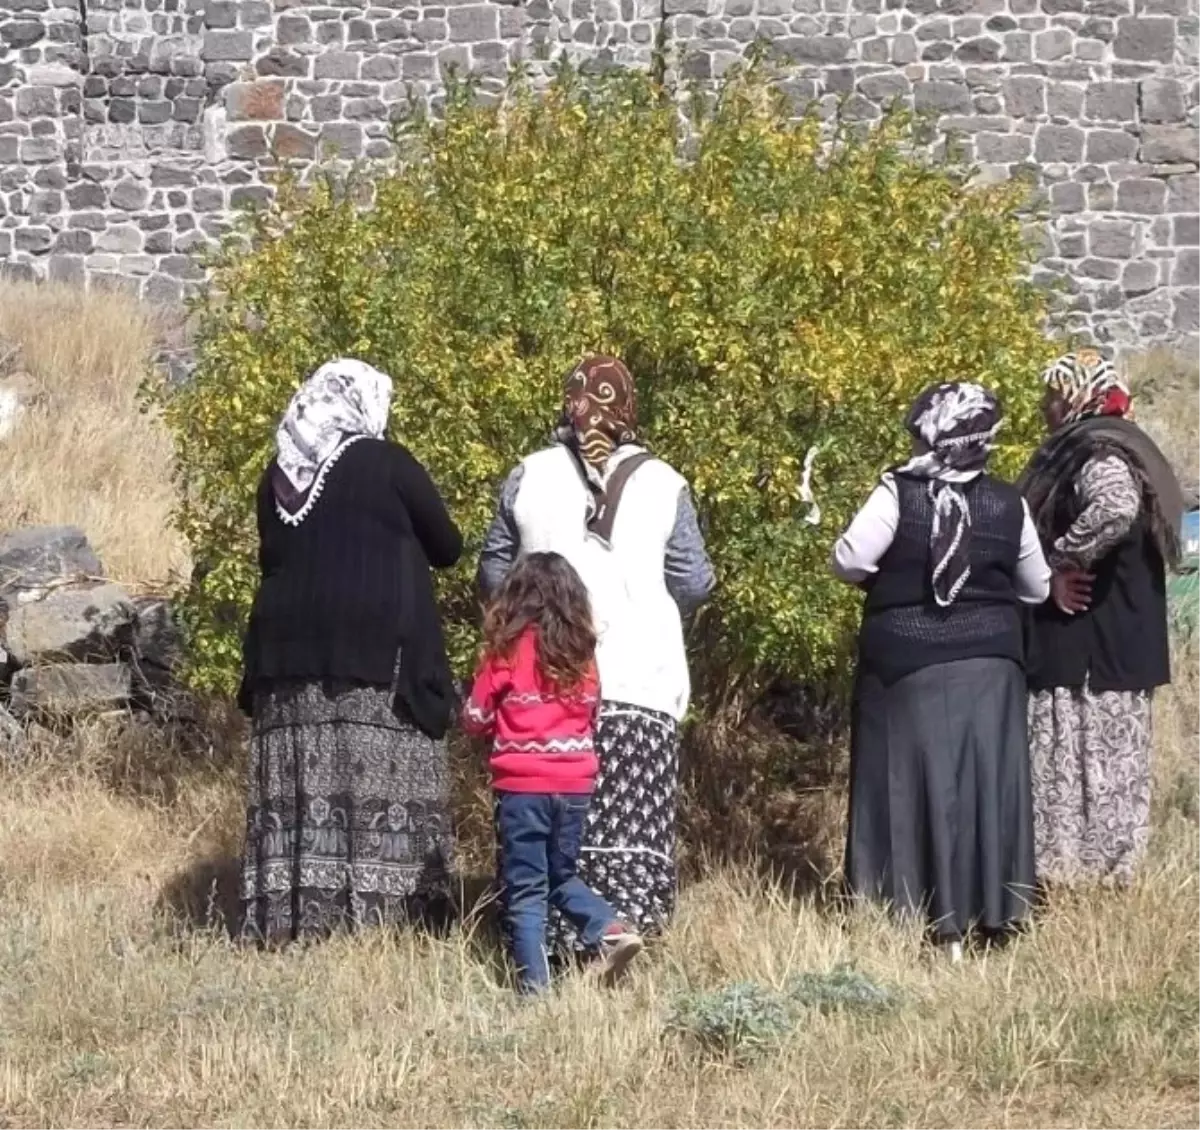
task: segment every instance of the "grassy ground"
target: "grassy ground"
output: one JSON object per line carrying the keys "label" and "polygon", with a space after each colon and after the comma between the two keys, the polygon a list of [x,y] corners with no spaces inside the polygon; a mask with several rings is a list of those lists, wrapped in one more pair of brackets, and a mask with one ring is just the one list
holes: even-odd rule
{"label": "grassy ground", "polygon": [[[379,933],[276,954],[243,951],[219,927],[242,829],[238,730],[215,716],[202,742],[98,720],[67,739],[46,739],[29,761],[0,770],[0,1126],[220,1125],[569,1126],[1196,1126],[1200,1011],[1198,896],[1197,667],[1194,649],[1181,658],[1180,680],[1158,703],[1154,832],[1149,859],[1134,889],[1056,896],[1025,939],[953,969],[930,958],[914,933],[872,913],[845,914],[815,894],[797,898],[744,865],[718,864],[684,892],[679,923],[619,992],[605,994],[577,976],[543,1002],[513,999],[486,924],[471,924],[445,938]],[[87,511],[77,519],[105,531],[104,551],[135,575],[161,578],[182,559],[177,544],[135,532],[124,542],[115,515]],[[848,964],[888,994],[878,1006],[821,1009],[796,992],[799,974],[828,973]],[[7,491],[31,490],[39,515],[73,518],[72,506],[98,505],[64,460],[62,497],[27,473]],[[158,474],[144,460],[163,458],[150,420],[136,475]],[[0,334],[41,332],[10,314],[0,294]],[[151,492],[139,515],[158,522],[170,504]],[[117,481],[106,486],[114,506],[143,496]],[[127,308],[117,325],[144,325]],[[1183,415],[1195,415],[1195,381]]]}

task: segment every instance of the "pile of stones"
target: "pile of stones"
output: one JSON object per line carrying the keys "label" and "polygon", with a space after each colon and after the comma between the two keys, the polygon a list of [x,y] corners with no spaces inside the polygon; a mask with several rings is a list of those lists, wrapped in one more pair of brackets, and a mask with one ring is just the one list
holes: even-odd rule
{"label": "pile of stones", "polygon": [[69,722],[84,716],[110,712],[162,715],[171,710],[173,674],[181,656],[181,641],[169,604],[159,597],[138,597],[105,578],[103,566],[83,532],[73,527],[46,526],[25,528],[0,536],[0,737],[9,749],[21,744],[27,727],[36,724]]}

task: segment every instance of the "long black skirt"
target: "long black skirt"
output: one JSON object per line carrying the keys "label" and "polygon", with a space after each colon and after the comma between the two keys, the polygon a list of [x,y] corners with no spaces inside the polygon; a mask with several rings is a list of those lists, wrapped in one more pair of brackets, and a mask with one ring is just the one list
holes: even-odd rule
{"label": "long black skirt", "polygon": [[923,668],[887,687],[870,673],[860,673],[854,704],[849,832],[846,859],[846,879],[853,894],[889,902],[896,911],[926,915],[935,938],[954,941],[974,928],[988,935],[1010,932],[1031,914],[1035,873],[1025,678],[1018,665],[1007,659],[977,658]]}
{"label": "long black skirt", "polygon": [[392,708],[392,694],[386,688],[297,682],[273,684],[256,694],[251,745],[246,839],[242,873],[243,937],[272,944],[325,935],[335,930],[440,918],[447,912],[454,845],[449,806],[450,776],[444,742],[431,740]]}

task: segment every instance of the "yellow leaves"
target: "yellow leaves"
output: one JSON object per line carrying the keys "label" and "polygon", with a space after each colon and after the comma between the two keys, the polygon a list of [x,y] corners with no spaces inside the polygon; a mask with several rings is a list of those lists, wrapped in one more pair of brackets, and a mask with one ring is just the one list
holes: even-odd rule
{"label": "yellow leaves", "polygon": [[[557,411],[561,376],[585,349],[604,349],[626,355],[638,376],[645,436],[692,480],[725,586],[716,614],[725,626],[722,663],[742,672],[758,664],[804,678],[830,669],[853,628],[856,604],[824,571],[830,541],[882,468],[904,448],[901,414],[923,385],[951,376],[985,375],[1005,399],[1012,422],[1001,457],[1012,464],[1037,427],[1035,373],[1043,359],[1039,299],[1023,286],[1016,190],[964,191],[937,169],[905,160],[895,148],[911,138],[897,119],[825,160],[818,121],[795,122],[761,76],[736,80],[695,134],[692,160],[681,157],[672,116],[645,75],[616,75],[590,83],[570,74],[540,98],[521,88],[508,93],[502,110],[451,102],[446,125],[414,127],[409,140],[427,156],[375,181],[373,210],[343,204],[329,184],[284,193],[251,250],[224,254],[203,307],[196,381],[166,408],[178,441],[187,504],[179,517],[199,555],[236,556],[222,581],[244,609],[253,585],[252,471],[270,455],[275,420],[299,378],[333,353],[358,353],[391,372],[396,382],[393,433],[426,461],[473,544],[479,544],[501,476],[525,453],[545,443]],[[216,672],[237,650],[209,592],[193,606],[199,660]],[[822,444],[813,484],[827,520],[816,530],[800,521],[799,481],[805,450]],[[467,562],[442,586],[447,608],[471,608],[473,562]],[[472,624],[455,619],[447,631],[464,655],[470,649]]]}

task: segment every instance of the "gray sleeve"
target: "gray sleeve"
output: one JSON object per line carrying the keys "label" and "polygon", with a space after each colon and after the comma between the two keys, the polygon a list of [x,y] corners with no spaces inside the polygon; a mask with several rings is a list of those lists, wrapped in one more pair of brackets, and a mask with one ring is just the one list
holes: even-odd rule
{"label": "gray sleeve", "polygon": [[666,547],[664,568],[667,588],[682,613],[688,615],[705,602],[716,586],[714,571],[706,549],[697,514],[689,489],[685,486],[679,494],[675,523]]}
{"label": "gray sleeve", "polygon": [[515,504],[523,473],[523,465],[518,465],[508,476],[501,488],[495,515],[485,536],[477,574],[477,585],[482,596],[487,600],[496,592],[519,555],[520,547],[520,536],[515,517]]}

